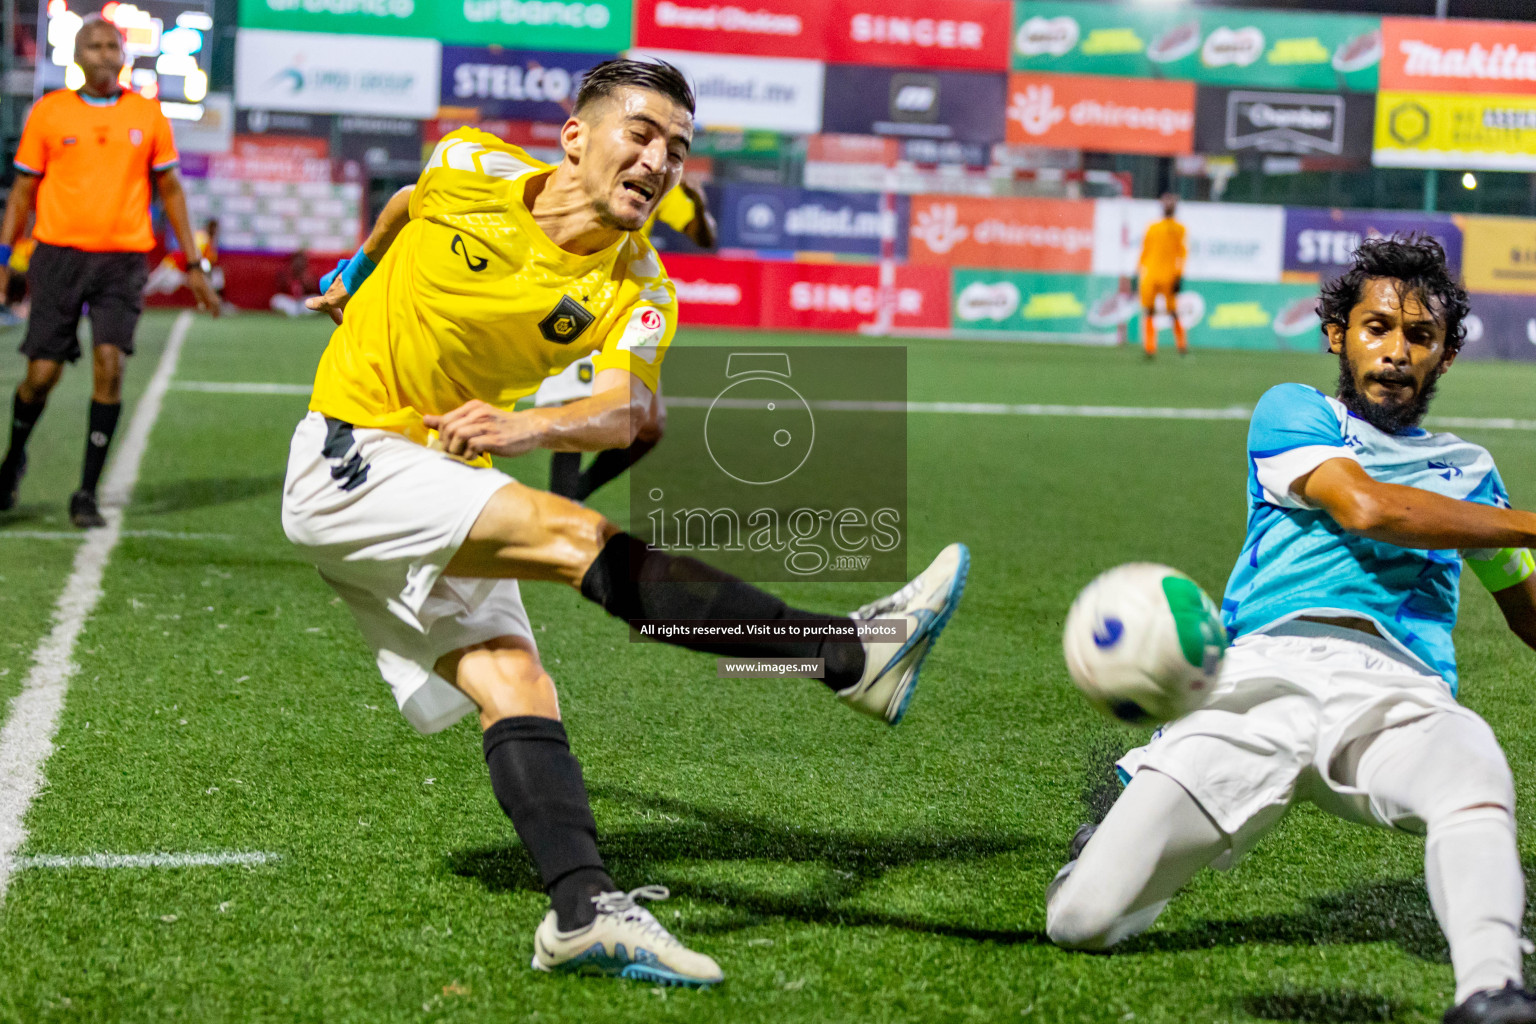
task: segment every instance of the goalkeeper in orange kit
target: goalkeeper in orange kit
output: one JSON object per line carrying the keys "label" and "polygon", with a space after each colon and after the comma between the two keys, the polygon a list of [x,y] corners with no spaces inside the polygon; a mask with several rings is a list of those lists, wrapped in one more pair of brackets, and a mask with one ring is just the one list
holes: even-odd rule
{"label": "goalkeeper in orange kit", "polygon": [[1155,357],[1157,351],[1156,298],[1162,295],[1166,312],[1171,318],[1178,352],[1183,356],[1188,350],[1187,334],[1178,316],[1177,296],[1181,288],[1187,251],[1185,227],[1174,219],[1178,197],[1166,193],[1161,200],[1165,217],[1147,227],[1138,266],[1140,299],[1143,310],[1143,343],[1147,358]]}

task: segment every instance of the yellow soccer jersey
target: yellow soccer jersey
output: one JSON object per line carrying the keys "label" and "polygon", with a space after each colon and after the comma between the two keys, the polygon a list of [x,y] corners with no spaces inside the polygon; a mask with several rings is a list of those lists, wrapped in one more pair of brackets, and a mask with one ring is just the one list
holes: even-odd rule
{"label": "yellow soccer jersey", "polygon": [[475,398],[506,410],[573,362],[590,355],[596,370],[618,368],[630,371],[656,391],[659,368],[677,324],[675,291],[648,240],[633,231],[598,253],[581,257],[555,246],[535,222],[524,200],[527,178],[552,170],[516,147],[478,130],[460,129],[443,138],[430,157],[410,201],[411,222],[401,230],[378,267],[352,299],[320,362],[309,409],[360,426],[393,430],[424,444],[430,439],[421,417],[446,413]]}
{"label": "yellow soccer jersey", "polygon": [[688,194],[680,187],[675,187],[664,196],[651,216],[641,230],[648,237],[658,220],[679,232],[684,232],[697,215],[697,207]]}

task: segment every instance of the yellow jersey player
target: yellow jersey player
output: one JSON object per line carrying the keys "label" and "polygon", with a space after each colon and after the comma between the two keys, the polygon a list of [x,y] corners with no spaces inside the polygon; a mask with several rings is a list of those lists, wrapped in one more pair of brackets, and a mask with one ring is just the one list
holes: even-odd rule
{"label": "yellow jersey player", "polygon": [[[611,449],[598,453],[585,470],[581,468],[582,453],[578,452],[554,452],[550,461],[550,492],[583,502],[594,492],[630,468],[658,444],[665,431],[665,408],[659,393],[637,430],[635,441],[625,448]],[[704,250],[713,250],[717,242],[716,222],[710,214],[702,188],[683,178],[680,183],[663,197],[641,231],[647,238],[658,222],[665,223]],[[591,396],[596,370],[590,360],[580,360],[545,381],[536,394],[535,401],[538,406],[556,405]]]}
{"label": "yellow jersey player", "polygon": [[1187,333],[1178,316],[1177,298],[1181,289],[1185,263],[1187,257],[1186,228],[1175,219],[1178,197],[1166,193],[1161,199],[1164,217],[1148,227],[1138,263],[1140,301],[1143,309],[1143,341],[1145,354],[1148,359],[1155,357],[1157,348],[1156,299],[1162,296],[1165,309],[1171,320],[1177,348],[1180,355],[1188,354]]}
{"label": "yellow jersey player", "polygon": [[[675,293],[640,228],[679,177],[692,135],[693,92],[676,67],[616,59],[589,72],[562,132],[564,160],[552,168],[480,131],[458,131],[441,140],[416,185],[392,197],[366,242],[312,305],[342,319],[320,363],[309,412],[293,435],[283,497],[283,528],[350,607],[403,714],[421,733],[435,732],[478,710],[492,788],[548,889],[552,907],[535,931],[533,966],[540,970],[593,971],[661,984],[710,985],[723,977],[714,961],[683,946],[635,901],[666,896],[659,886],[620,891],[605,870],[579,765],[569,749],[553,681],[541,662],[516,581],[560,581],[632,626],[664,619],[792,622],[801,636],[848,630],[850,617],[800,612],[762,590],[694,560],[656,550],[575,502],[519,484],[487,463],[539,447],[576,452],[626,446],[650,405],[677,321]],[[826,684],[852,707],[893,724],[901,718],[925,656],[960,599],[969,558],[962,545],[952,545],[914,582],[854,614],[905,620],[907,637],[886,643],[775,639],[725,645],[680,638],[670,641],[711,653],[824,660]],[[593,396],[557,408],[512,410],[552,372],[590,354],[597,373]]]}

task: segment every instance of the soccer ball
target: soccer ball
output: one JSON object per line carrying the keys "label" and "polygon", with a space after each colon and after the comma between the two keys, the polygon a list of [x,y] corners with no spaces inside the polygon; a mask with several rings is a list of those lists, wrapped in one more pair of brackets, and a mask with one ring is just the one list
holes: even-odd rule
{"label": "soccer ball", "polygon": [[1063,641],[1065,658],[1072,680],[1095,707],[1114,718],[1137,724],[1169,722],[1201,707],[1210,696],[1229,641],[1216,606],[1191,578],[1169,567],[1151,563],[1129,563],[1107,571],[1088,584],[1073,603],[1067,617]]}

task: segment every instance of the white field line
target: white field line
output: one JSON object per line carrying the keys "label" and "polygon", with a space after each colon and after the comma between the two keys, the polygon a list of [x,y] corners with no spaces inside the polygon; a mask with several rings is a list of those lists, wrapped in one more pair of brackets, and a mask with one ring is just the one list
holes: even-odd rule
{"label": "white field line", "polygon": [[[1166,420],[1247,420],[1253,411],[1246,406],[1208,407],[1152,407],[1096,405],[1016,404],[961,402],[816,401],[808,403],[811,408],[832,411],[1018,416],[1057,418],[1112,418]],[[1536,419],[1452,417],[1428,417],[1426,424],[1433,427],[1461,429],[1491,429],[1536,431]],[[681,408],[756,408],[761,402],[747,399],[719,399],[666,395],[665,404]]]}
{"label": "white field line", "polygon": [[308,384],[298,384],[251,382],[181,381],[172,385],[173,390],[220,394],[310,395],[313,387]]}
{"label": "white field line", "polygon": [[73,569],[55,606],[52,629],[33,652],[33,665],[0,730],[0,902],[4,897],[16,865],[16,853],[26,840],[25,818],[32,802],[44,783],[43,766],[51,753],[67,686],[79,667],[73,660],[74,644],[101,597],[104,570],[121,534],[123,511],[136,483],[151,433],[193,320],[190,312],[183,312],[176,320],[154,374],[139,402],[104,483],[102,510],[107,525],[86,532],[86,538],[76,554]]}
{"label": "white field line", "polygon": [[231,851],[227,852],[123,854],[93,854],[77,856],[43,855],[26,856],[15,858],[15,870],[88,868],[95,869],[212,867],[264,864],[280,860],[279,854],[259,851]]}
{"label": "white field line", "polygon": [[[150,529],[120,531],[119,537],[183,541],[232,541],[238,538],[232,534],[184,532]],[[81,531],[0,530],[0,540],[82,541],[88,539],[88,532]]]}
{"label": "white field line", "polygon": [[[1247,420],[1252,409],[1243,405],[1212,408],[1190,407],[1151,407],[1096,405],[1021,404],[961,402],[934,402],[819,401],[809,403],[811,408],[832,411],[1022,416],[1069,418],[1109,418],[1165,420]],[[173,389],[219,394],[309,395],[312,386],[280,383],[182,381],[172,385]],[[1504,418],[1429,417],[1428,425],[1446,428],[1536,431],[1536,420]],[[667,395],[665,403],[678,408],[756,408],[757,402],[746,399],[723,399]]]}

